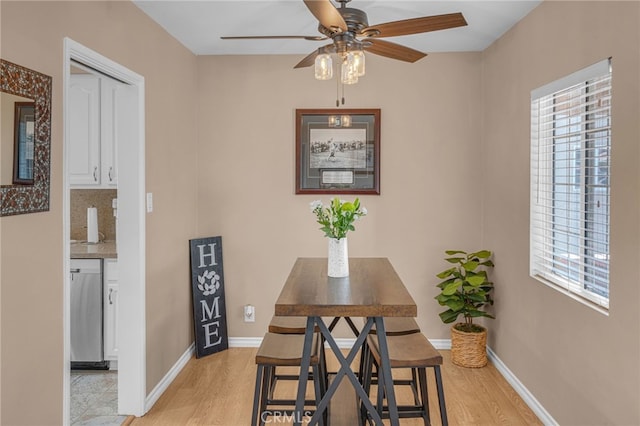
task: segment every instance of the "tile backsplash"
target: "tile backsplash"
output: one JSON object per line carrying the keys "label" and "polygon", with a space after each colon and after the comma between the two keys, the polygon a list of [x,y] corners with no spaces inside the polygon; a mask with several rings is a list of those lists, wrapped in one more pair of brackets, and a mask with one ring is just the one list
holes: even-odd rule
{"label": "tile backsplash", "polygon": [[104,240],[115,240],[116,236],[116,219],[113,214],[112,200],[117,197],[117,190],[113,189],[72,189],[70,192],[70,205],[71,215],[70,220],[71,232],[70,239],[84,241],[87,239],[87,208],[93,206],[97,207],[98,215],[98,229],[100,233],[100,239],[104,235]]}

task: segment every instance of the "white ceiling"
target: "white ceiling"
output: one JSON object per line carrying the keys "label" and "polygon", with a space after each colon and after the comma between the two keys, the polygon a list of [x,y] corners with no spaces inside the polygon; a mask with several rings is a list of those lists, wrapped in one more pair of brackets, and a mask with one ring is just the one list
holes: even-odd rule
{"label": "white ceiling", "polygon": [[[277,35],[319,35],[317,30],[318,22],[301,0],[133,0],[136,5],[192,52],[197,55],[258,54],[295,54],[306,55],[327,42],[300,40],[221,40],[220,36]],[[404,1],[388,0],[354,0],[347,6],[363,10],[367,13],[370,25],[418,17],[458,12],[462,12],[469,26],[407,36],[385,38],[385,40],[401,44],[426,53],[462,51],[482,51],[538,5],[542,0],[462,1],[451,0],[435,1],[413,0]]]}

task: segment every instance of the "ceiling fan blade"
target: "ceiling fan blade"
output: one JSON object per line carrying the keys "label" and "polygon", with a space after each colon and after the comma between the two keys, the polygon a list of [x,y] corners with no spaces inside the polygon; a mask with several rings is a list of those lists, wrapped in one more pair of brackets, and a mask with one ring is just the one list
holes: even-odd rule
{"label": "ceiling fan blade", "polygon": [[370,38],[366,41],[372,45],[368,46],[365,46],[364,49],[369,52],[382,56],[407,62],[413,63],[428,55],[427,54],[408,47],[382,40]]}
{"label": "ceiling fan blade", "polygon": [[335,48],[333,43],[322,46],[308,55],[293,68],[301,68],[308,67],[314,64],[317,56],[322,53],[335,53]]}
{"label": "ceiling fan blade", "polygon": [[387,37],[400,36],[441,30],[468,25],[462,13],[448,14],[415,18],[385,23],[371,26],[362,30],[361,34],[370,37]]}
{"label": "ceiling fan blade", "polygon": [[320,36],[312,36],[290,35],[284,35],[280,36],[223,36],[219,38],[226,40],[234,40],[257,39],[301,39],[313,41],[320,41],[328,39],[328,37]]}
{"label": "ceiling fan blade", "polygon": [[296,65],[295,64],[294,69],[308,67],[315,64],[315,59],[319,53],[319,49],[317,49],[308,55]]}
{"label": "ceiling fan blade", "polygon": [[305,4],[321,25],[330,30],[335,31],[347,31],[348,27],[344,19],[336,7],[332,4],[330,0],[304,0]]}

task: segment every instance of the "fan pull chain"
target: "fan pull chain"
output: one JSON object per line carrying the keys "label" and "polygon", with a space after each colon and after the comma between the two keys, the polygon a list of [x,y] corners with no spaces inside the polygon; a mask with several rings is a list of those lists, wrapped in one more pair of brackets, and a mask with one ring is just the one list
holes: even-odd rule
{"label": "fan pull chain", "polygon": [[340,79],[338,78],[336,78],[336,107],[339,107],[340,103],[339,102],[339,91]]}
{"label": "fan pull chain", "polygon": [[342,88],[342,105],[346,104],[345,103],[344,90],[344,84],[341,84]]}

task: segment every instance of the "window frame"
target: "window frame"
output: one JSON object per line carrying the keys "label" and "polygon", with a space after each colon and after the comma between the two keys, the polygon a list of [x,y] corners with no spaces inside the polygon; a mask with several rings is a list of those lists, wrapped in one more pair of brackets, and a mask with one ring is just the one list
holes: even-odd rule
{"label": "window frame", "polygon": [[[611,57],[536,89],[531,92],[530,227],[530,276],[535,279],[561,292],[606,314],[609,309],[610,285],[610,216],[611,116]],[[563,96],[573,100],[576,93],[580,93],[579,109],[571,104],[571,109],[580,113],[567,113],[564,124],[558,114],[557,103]],[[590,96],[589,90],[598,88],[605,81],[605,92],[608,96],[605,108],[593,108],[591,101],[600,98],[597,90]],[[600,198],[603,194],[595,188],[604,188],[605,215],[602,219]],[[564,201],[568,212],[564,218],[555,212]],[[558,267],[559,252],[567,256],[566,268]],[[605,237],[601,240],[596,234],[604,229],[595,226],[605,226]],[[564,126],[564,133],[556,133],[559,123]],[[547,102],[547,109],[541,118],[542,104]],[[577,188],[578,202],[573,191],[572,186]],[[604,150],[606,161],[602,161],[601,154]],[[593,218],[598,214],[602,223]],[[595,248],[596,243],[606,248]],[[558,166],[563,161],[569,165]],[[604,263],[598,253],[606,258]],[[606,124],[600,128],[602,119]],[[589,206],[595,201],[597,207]],[[605,141],[604,147],[597,145]],[[599,175],[606,170],[607,174]]]}

